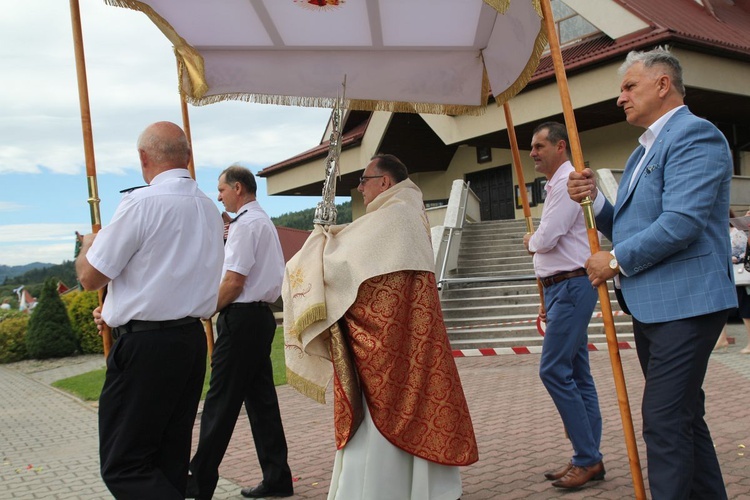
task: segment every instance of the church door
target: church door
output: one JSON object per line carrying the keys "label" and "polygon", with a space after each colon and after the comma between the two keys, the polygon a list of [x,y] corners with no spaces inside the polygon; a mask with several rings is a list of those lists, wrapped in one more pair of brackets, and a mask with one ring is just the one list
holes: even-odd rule
{"label": "church door", "polygon": [[515,219],[515,205],[511,164],[465,175],[466,181],[470,183],[470,187],[480,199],[481,215],[482,221],[509,219]]}

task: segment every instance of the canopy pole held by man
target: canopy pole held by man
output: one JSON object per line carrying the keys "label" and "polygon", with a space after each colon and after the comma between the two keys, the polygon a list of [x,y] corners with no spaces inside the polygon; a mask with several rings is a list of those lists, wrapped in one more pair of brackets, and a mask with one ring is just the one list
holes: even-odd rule
{"label": "canopy pole held by man", "polygon": [[[527,190],[525,188],[525,180],[521,161],[519,148],[513,122],[509,103],[506,101],[503,106],[508,134],[510,143],[513,162],[517,177],[524,216],[527,228],[527,233],[532,234],[534,230]],[[540,300],[540,304],[544,307],[544,296],[543,287],[540,280],[536,279]]]}
{"label": "canopy pole held by man", "polygon": [[[188,164],[188,169],[192,178],[196,180],[196,177],[192,141],[188,108],[184,97],[180,92],[180,99],[183,124],[183,129],[186,136],[191,153]],[[214,336],[212,320],[211,318],[204,319],[204,327],[207,343],[207,351],[209,359],[211,358],[214,346]],[[178,64],[178,77],[179,75],[179,62]]]}
{"label": "canopy pole held by man", "polygon": [[[635,496],[639,500],[646,498],[645,490],[629,402],[615,329],[608,288],[606,282],[599,285],[598,290],[608,347],[627,450]],[[582,171],[584,164],[583,157],[560,47],[555,28],[554,19],[549,0],[541,0],[543,17],[562,105],[572,153],[573,166],[577,172]],[[599,251],[598,233],[596,228],[592,200],[588,197],[581,202],[592,254]]]}
{"label": "canopy pole held by man", "polygon": [[[70,7],[76,67],[80,108],[84,147],[84,152],[87,180],[92,232],[97,233],[101,228],[101,220],[96,171],[87,81],[80,11],[78,0],[70,0]],[[108,355],[112,344],[111,328],[103,322],[101,332],[105,359]],[[103,304],[106,287],[98,291],[99,307]]]}

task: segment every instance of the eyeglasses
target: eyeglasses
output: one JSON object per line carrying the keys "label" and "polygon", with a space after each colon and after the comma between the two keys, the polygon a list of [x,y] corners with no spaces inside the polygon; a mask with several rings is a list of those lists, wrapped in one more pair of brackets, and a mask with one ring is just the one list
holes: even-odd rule
{"label": "eyeglasses", "polygon": [[384,175],[375,175],[373,176],[361,176],[359,179],[359,183],[360,185],[365,183],[368,179],[377,178],[381,178],[386,176]]}

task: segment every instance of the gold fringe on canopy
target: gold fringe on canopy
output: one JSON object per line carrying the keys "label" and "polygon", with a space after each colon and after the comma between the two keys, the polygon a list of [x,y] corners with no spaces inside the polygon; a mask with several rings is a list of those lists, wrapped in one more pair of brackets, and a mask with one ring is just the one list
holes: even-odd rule
{"label": "gold fringe on canopy", "polygon": [[[149,6],[137,0],[105,0],[106,4],[116,7],[126,8],[145,13],[165,36],[172,42],[178,60],[179,82],[185,82],[189,88],[189,95],[182,88],[180,84],[180,92],[189,102],[193,99],[202,97],[208,90],[208,86],[205,80],[205,70],[203,57],[177,33],[175,29]],[[189,78],[182,78],[186,71]]]}
{"label": "gold fringe on canopy", "polygon": [[543,18],[543,13],[541,5],[541,0],[532,0],[533,5],[535,9],[539,16]]}
{"label": "gold fringe on canopy", "polygon": [[[479,116],[485,113],[487,100],[490,90],[489,82],[485,73],[482,88],[483,101],[481,105],[474,106],[466,105],[450,105],[430,103],[415,103],[396,101],[364,100],[352,99],[346,100],[344,107],[349,110],[374,111],[384,111],[408,113],[425,113],[434,114]],[[335,98],[290,96],[263,94],[233,93],[226,93],[197,98],[185,95],[186,101],[197,106],[207,105],[229,100],[233,100],[253,103],[308,107],[331,107],[337,102]]]}
{"label": "gold fringe on canopy", "polygon": [[[228,93],[206,96],[209,89],[205,76],[204,60],[200,53],[185,41],[168,22],[148,5],[138,0],[104,0],[106,4],[117,7],[126,8],[145,13],[173,44],[178,65],[179,79],[179,91],[185,101],[197,106],[211,104],[227,100],[237,100],[252,103],[331,108],[335,104],[336,98],[309,97],[243,93]],[[482,83],[482,102],[478,105],[447,105],[443,104],[394,101],[364,100],[348,99],[345,108],[354,110],[477,116],[485,113],[487,101],[490,91],[490,84],[485,71]],[[522,90],[531,78],[547,42],[544,30],[540,29],[532,55],[523,72],[511,87],[495,97],[498,105],[502,105]],[[482,0],[502,16],[507,12],[512,0]],[[540,18],[542,17],[540,0],[514,0],[518,1],[531,1]]]}
{"label": "gold fringe on canopy", "polygon": [[[509,7],[512,0],[483,0],[486,4],[490,6],[500,13],[504,15]],[[543,17],[540,0],[530,0],[532,3],[539,16]],[[525,1],[530,1],[528,0],[522,0]]]}
{"label": "gold fringe on canopy", "polygon": [[505,14],[510,5],[511,0],[483,0],[486,4],[493,8],[501,14]]}
{"label": "gold fringe on canopy", "polygon": [[[539,60],[547,45],[548,41],[545,30],[540,27],[540,30],[537,35],[532,53],[524,69],[514,83],[499,95],[495,95],[496,103],[499,107],[517,95],[528,83],[539,65]],[[534,0],[535,8],[539,7],[539,0]],[[544,21],[540,13],[540,24]]]}

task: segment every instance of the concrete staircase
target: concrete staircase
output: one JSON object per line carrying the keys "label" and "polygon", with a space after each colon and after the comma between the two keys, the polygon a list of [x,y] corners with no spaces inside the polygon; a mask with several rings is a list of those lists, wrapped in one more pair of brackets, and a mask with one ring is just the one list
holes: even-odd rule
{"label": "concrete staircase", "polygon": [[[538,332],[536,320],[538,314],[539,294],[534,276],[532,259],[523,246],[523,236],[526,231],[525,220],[509,220],[472,223],[467,223],[464,229],[458,258],[458,268],[446,277],[450,280],[443,286],[441,301],[446,324],[453,349],[510,348],[541,346],[543,338]],[[615,298],[614,293],[610,288],[610,302],[614,313],[615,327],[619,342],[633,342],[631,317],[623,315]],[[589,328],[589,343],[606,343],[602,317],[596,317],[601,310],[598,303]],[[611,248],[606,240],[602,242],[602,248]],[[536,219],[534,226],[539,226]]]}

